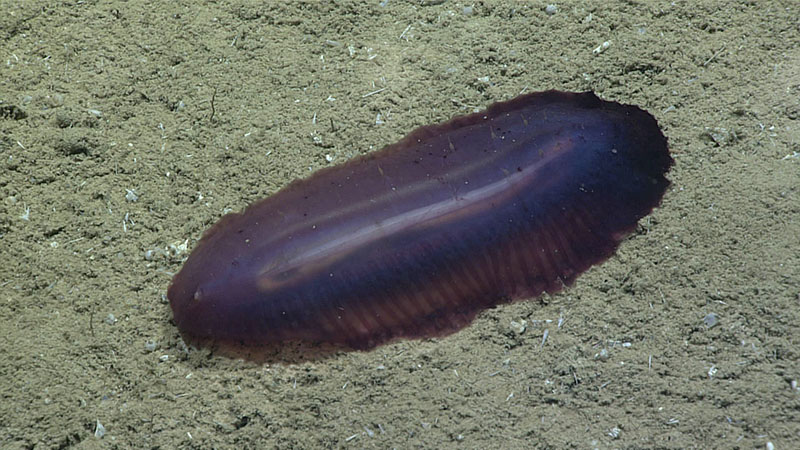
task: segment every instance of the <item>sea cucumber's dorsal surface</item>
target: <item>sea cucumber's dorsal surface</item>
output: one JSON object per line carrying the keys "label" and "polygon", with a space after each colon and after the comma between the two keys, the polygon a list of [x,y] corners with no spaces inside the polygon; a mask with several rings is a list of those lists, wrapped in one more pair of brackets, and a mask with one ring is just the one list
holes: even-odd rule
{"label": "sea cucumber's dorsal surface", "polygon": [[228,214],[206,233],[170,286],[168,294],[177,326],[186,340],[250,357],[291,342],[367,349],[397,338],[416,338],[448,334],[470,323],[479,312],[502,302],[533,297],[570,285],[581,272],[610,256],[627,233],[659,203],[669,183],[665,176],[672,163],[666,140],[653,117],[638,107],[600,100],[593,93],[546,92],[530,94],[489,106],[486,111],[417,129],[400,142],[297,181],[239,214]]}

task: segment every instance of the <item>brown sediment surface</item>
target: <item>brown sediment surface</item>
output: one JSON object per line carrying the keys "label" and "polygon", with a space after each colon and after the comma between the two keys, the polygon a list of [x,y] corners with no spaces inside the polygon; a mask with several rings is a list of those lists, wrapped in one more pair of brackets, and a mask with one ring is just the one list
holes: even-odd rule
{"label": "brown sediment surface", "polygon": [[[618,4],[588,7],[558,2],[555,14],[546,14],[544,2],[386,1],[382,2],[54,3],[35,0],[4,5],[0,28],[0,433],[2,448],[117,447],[399,448],[662,447],[800,447],[799,351],[800,122],[800,7],[790,2]],[[445,338],[394,343],[368,352],[352,352],[295,364],[254,365],[183,346],[164,295],[171,278],[206,229],[228,211],[238,210],[313,171],[391,144],[418,126],[442,121],[527,92],[546,90],[595,91],[601,98],[640,106],[657,116],[675,159],[665,200],[608,261],[587,271],[571,288],[538,301],[521,302],[484,312],[471,326]]]}

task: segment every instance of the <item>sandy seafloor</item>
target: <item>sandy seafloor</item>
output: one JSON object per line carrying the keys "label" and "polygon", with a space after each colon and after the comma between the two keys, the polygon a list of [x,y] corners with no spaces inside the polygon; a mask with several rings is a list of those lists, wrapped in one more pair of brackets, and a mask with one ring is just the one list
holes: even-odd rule
{"label": "sandy seafloor", "polygon": [[[622,2],[591,6],[560,2],[551,16],[540,1],[447,1],[289,2],[249,1],[191,2],[1,0],[0,5],[0,363],[0,448],[105,448],[743,448],[800,448],[800,299],[800,2]],[[591,269],[564,293],[487,310],[469,327],[446,338],[398,342],[364,353],[342,353],[326,360],[295,364],[254,365],[182,346],[165,296],[168,283],[206,228],[222,217],[318,169],[393,143],[416,127],[445,120],[524,93],[549,89],[597,92],[602,98],[639,105],[658,117],[676,160],[666,198],[610,260]],[[703,318],[713,312],[719,323],[709,328]],[[511,324],[525,320],[524,333]]]}

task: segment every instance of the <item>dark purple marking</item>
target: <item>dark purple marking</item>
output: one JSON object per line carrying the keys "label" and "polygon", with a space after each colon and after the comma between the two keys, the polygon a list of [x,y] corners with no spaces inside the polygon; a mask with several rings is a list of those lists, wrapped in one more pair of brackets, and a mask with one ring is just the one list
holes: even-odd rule
{"label": "dark purple marking", "polygon": [[550,91],[525,95],[489,106],[486,111],[419,128],[396,144],[313,174],[248,207],[243,213],[227,215],[207,231],[169,287],[168,294],[178,328],[186,341],[252,359],[293,342],[310,348],[318,344],[365,350],[394,339],[442,336],[468,325],[480,311],[502,303],[559,291],[589,267],[608,258],[638,221],[658,205],[669,183],[665,176],[672,164],[665,138],[652,115],[636,107],[601,100],[593,94]]}

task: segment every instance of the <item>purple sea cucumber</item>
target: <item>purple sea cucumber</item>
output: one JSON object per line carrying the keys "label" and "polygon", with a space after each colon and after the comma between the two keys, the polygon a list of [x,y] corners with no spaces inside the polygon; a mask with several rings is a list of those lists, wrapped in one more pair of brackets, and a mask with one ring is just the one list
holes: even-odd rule
{"label": "purple sea cucumber", "polygon": [[622,239],[659,203],[669,183],[665,176],[672,164],[666,140],[653,117],[638,107],[600,100],[595,94],[550,91],[525,95],[489,106],[485,111],[417,129],[396,144],[313,174],[248,207],[243,213],[228,214],[207,231],[169,287],[168,294],[178,328],[187,342],[254,359],[289,343],[365,349],[396,339],[447,335],[469,324],[480,311],[504,302],[530,298],[569,286],[581,272],[611,256]]}

